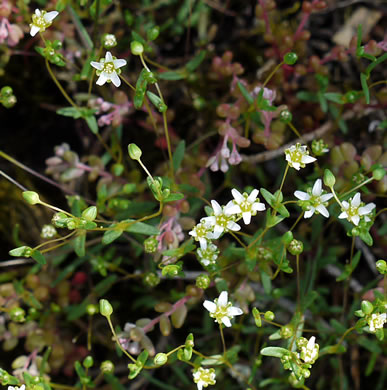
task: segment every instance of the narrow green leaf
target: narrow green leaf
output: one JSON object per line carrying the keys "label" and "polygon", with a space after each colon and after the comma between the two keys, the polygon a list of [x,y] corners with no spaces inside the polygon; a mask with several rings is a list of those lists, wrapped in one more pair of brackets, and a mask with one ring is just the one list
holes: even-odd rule
{"label": "narrow green leaf", "polygon": [[253,97],[250,94],[244,86],[243,84],[238,81],[237,83],[238,87],[241,92],[243,96],[249,104],[252,104],[254,101]]}
{"label": "narrow green leaf", "polygon": [[173,166],[175,171],[177,171],[179,169],[184,156],[185,150],[185,141],[183,140],[181,141],[180,141],[174,153],[173,154]]}
{"label": "narrow green leaf", "polygon": [[74,107],[65,107],[60,109],[59,109],[55,112],[59,115],[70,117],[72,117],[75,119],[81,118],[82,116],[82,115],[79,109],[77,109]]}
{"label": "narrow green leaf", "polygon": [[158,78],[160,79],[173,81],[176,80],[181,80],[186,78],[187,76],[186,74],[181,71],[165,71],[167,72],[158,73]]}
{"label": "narrow green leaf", "polygon": [[36,259],[37,263],[41,265],[45,265],[46,264],[46,260],[45,258],[39,250],[33,250],[31,254],[31,256],[35,261]]}
{"label": "narrow green leaf", "polygon": [[206,55],[206,51],[200,51],[196,56],[185,65],[185,68],[188,70],[186,71],[192,72],[201,64],[204,59]]}
{"label": "narrow green leaf", "polygon": [[339,93],[329,92],[327,92],[323,94],[326,99],[330,101],[334,102],[338,104],[343,104],[343,95]]}
{"label": "narrow green leaf", "polygon": [[94,46],[92,41],[86,29],[83,25],[80,18],[75,10],[68,3],[67,7],[75,26],[78,31],[80,37],[85,47],[90,51],[93,47]]}
{"label": "narrow green leaf", "polygon": [[85,120],[93,134],[97,134],[98,132],[98,124],[96,119],[94,115],[89,115],[83,118],[85,119]]}
{"label": "narrow green leaf", "polygon": [[367,104],[371,103],[370,102],[370,95],[368,86],[367,81],[367,75],[363,73],[361,73],[360,78],[361,84],[364,94],[366,101]]}
{"label": "narrow green leaf", "polygon": [[[137,233],[147,235],[157,235],[160,233],[158,229],[154,226],[141,222],[136,222],[124,230],[131,233]],[[135,220],[127,219],[129,220],[122,221],[125,222],[131,222]]]}
{"label": "narrow green leaf", "polygon": [[73,241],[74,248],[75,252],[79,257],[83,257],[85,254],[85,249],[86,235],[86,231],[80,231]]}
{"label": "narrow green leaf", "polygon": [[163,199],[163,202],[170,202],[180,200],[184,198],[184,194],[180,193],[170,193],[167,198]]}
{"label": "narrow green leaf", "polygon": [[117,229],[113,229],[115,230],[107,230],[104,234],[102,238],[102,243],[105,245],[107,245],[111,243],[117,239],[122,235],[123,231],[124,230]]}
{"label": "narrow green leaf", "polygon": [[263,355],[265,356],[269,356],[281,358],[285,355],[290,353],[289,352],[287,349],[279,347],[265,347],[259,352]]}

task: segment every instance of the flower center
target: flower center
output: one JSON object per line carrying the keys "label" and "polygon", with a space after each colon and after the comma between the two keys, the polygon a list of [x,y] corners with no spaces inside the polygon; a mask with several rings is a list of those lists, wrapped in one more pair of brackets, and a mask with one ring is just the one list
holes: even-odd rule
{"label": "flower center", "polygon": [[352,217],[356,215],[358,215],[358,211],[359,207],[351,206],[350,206],[346,212],[347,212],[348,216]]}
{"label": "flower center", "polygon": [[293,152],[291,156],[291,160],[294,162],[300,163],[302,158],[302,153],[297,150]]}
{"label": "flower center", "polygon": [[216,224],[226,229],[229,219],[222,213],[216,217]]}
{"label": "flower center", "polygon": [[251,203],[246,200],[245,200],[241,202],[239,206],[242,212],[247,212],[251,210]]}
{"label": "flower center", "polygon": [[50,26],[51,23],[46,21],[44,18],[45,11],[42,11],[40,16],[33,14],[32,17],[33,24],[40,28],[45,28],[49,26]]}
{"label": "flower center", "polygon": [[105,63],[104,64],[103,71],[106,73],[111,74],[115,72],[115,70],[114,63],[112,62],[107,62]]}

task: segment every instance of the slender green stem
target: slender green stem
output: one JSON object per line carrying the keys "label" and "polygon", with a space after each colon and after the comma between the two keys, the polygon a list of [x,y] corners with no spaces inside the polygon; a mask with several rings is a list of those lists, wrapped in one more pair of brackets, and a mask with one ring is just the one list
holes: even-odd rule
{"label": "slender green stem", "polygon": [[298,137],[301,139],[302,139],[302,136],[301,135],[296,128],[290,121],[288,124],[288,125],[296,135]]}
{"label": "slender green stem", "polygon": [[72,231],[72,232],[65,236],[59,238],[44,242],[33,248],[33,250],[37,250],[42,247],[55,242],[63,241],[69,238],[75,234],[76,232],[77,231]]}
{"label": "slender green stem", "polygon": [[77,390],[78,388],[71,386],[49,382],[49,386],[53,388],[64,390]]}
{"label": "slender green stem", "polygon": [[334,190],[333,186],[331,187],[330,188],[332,193],[335,199],[340,206],[342,209],[343,207],[343,206],[341,202],[337,196]]}
{"label": "slender green stem", "polygon": [[294,228],[295,228],[298,223],[302,218],[305,212],[303,211],[299,216],[295,222],[290,229],[291,232]]}
{"label": "slender green stem", "polygon": [[48,60],[45,57],[45,61],[47,69],[52,79],[57,86],[60,91],[65,98],[71,106],[78,110],[79,108],[76,104],[70,97],[59,82],[52,70]]}
{"label": "slender green stem", "polygon": [[355,187],[351,189],[343,194],[340,194],[341,199],[342,198],[351,193],[362,187],[367,184],[373,181],[374,179],[375,178],[371,177],[369,178]]}
{"label": "slender green stem", "polygon": [[287,164],[282,180],[280,186],[276,201],[278,201],[279,194],[282,190],[285,180],[286,177],[289,169],[289,165]]}
{"label": "slender green stem", "polygon": [[49,208],[55,211],[64,213],[72,218],[77,218],[75,217],[70,213],[55,206],[53,206],[45,202],[41,201],[40,201],[39,205],[40,204]]}
{"label": "slender green stem", "polygon": [[242,247],[246,249],[247,247],[237,236],[233,231],[229,231],[229,232],[238,242]]}
{"label": "slender green stem", "polygon": [[219,324],[220,333],[223,347],[223,354],[225,358],[226,356],[226,352],[227,352],[224,336],[223,332],[223,328],[222,324]]}
{"label": "slender green stem", "polygon": [[348,334],[354,330],[355,330],[355,327],[350,327],[352,328],[347,329],[340,339],[338,343],[336,344],[339,345],[340,345]]}
{"label": "slender green stem", "polygon": [[124,82],[126,84],[133,90],[136,91],[136,89],[124,76],[123,77],[121,73],[119,76]]}
{"label": "slender green stem", "polygon": [[263,87],[265,87],[270,80],[279,69],[284,63],[284,61],[281,61],[283,62],[279,63],[269,75],[266,79],[263,84]]}
{"label": "slender green stem", "polygon": [[297,254],[296,257],[296,262],[297,280],[297,306],[300,307],[300,275],[299,258],[299,254]]}
{"label": "slender green stem", "polygon": [[384,208],[380,210],[376,213],[375,218],[376,219],[381,213],[382,215],[382,213],[387,211],[387,208]]}
{"label": "slender green stem", "polygon": [[27,188],[26,188],[11,177],[1,170],[0,169],[0,174],[13,184],[17,186],[17,187],[23,191],[28,191]]}
{"label": "slender green stem", "polygon": [[119,341],[115,331],[112,323],[110,317],[106,317],[108,322],[115,341],[117,345],[124,354],[134,363],[136,363],[136,359],[135,359],[124,349]]}

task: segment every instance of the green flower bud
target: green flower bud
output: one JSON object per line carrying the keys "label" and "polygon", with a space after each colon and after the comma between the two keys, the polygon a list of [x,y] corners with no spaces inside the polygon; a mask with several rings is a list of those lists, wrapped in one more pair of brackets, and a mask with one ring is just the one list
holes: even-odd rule
{"label": "green flower bud", "polygon": [[158,243],[157,239],[153,236],[151,236],[144,240],[144,248],[145,252],[150,253],[154,253],[157,251]]}
{"label": "green flower bud", "polygon": [[82,218],[86,219],[88,221],[93,221],[97,216],[97,210],[96,206],[90,206],[82,212]]}
{"label": "green flower bud", "polygon": [[266,311],[264,315],[264,318],[269,321],[273,321],[275,318],[275,314],[271,311]]}
{"label": "green flower bud", "polygon": [[324,173],[324,177],[323,179],[324,183],[327,187],[332,188],[335,184],[336,180],[334,175],[329,169],[325,169]]}
{"label": "green flower bud", "polygon": [[100,299],[99,303],[100,305],[100,312],[103,316],[108,317],[110,317],[113,312],[113,309],[111,305],[108,300],[104,299]]}
{"label": "green flower bud", "polygon": [[115,367],[113,363],[109,360],[106,360],[102,362],[100,366],[100,370],[104,373],[111,374],[113,374]]}
{"label": "green flower bud", "polygon": [[141,149],[136,145],[136,144],[132,143],[128,145],[128,152],[131,159],[136,160],[140,160],[142,153]]}
{"label": "green flower bud", "polygon": [[25,310],[19,307],[15,307],[10,310],[9,315],[12,321],[17,322],[24,322],[25,320]]}
{"label": "green flower bud", "polygon": [[13,89],[9,86],[5,86],[1,88],[0,95],[4,97],[10,97],[13,93]]}
{"label": "green flower bud", "polygon": [[121,164],[117,164],[119,163],[112,165],[112,171],[114,175],[118,177],[121,176],[124,170],[124,166]]}
{"label": "green flower bud", "polygon": [[285,245],[289,245],[293,239],[293,235],[291,231],[286,232],[281,238],[281,240]]}
{"label": "green flower bud", "polygon": [[179,265],[176,264],[172,265],[168,265],[162,268],[162,275],[164,276],[173,277],[178,275],[180,271],[181,267]]}
{"label": "green flower bud", "polygon": [[383,168],[378,168],[373,171],[373,177],[374,179],[379,181],[382,180],[386,173],[386,170]]}
{"label": "green flower bud", "polygon": [[288,250],[292,255],[300,255],[303,251],[303,244],[301,241],[294,239],[289,243]]}
{"label": "green flower bud", "polygon": [[36,192],[32,191],[24,191],[22,194],[24,199],[30,204],[33,205],[41,203],[39,196]]}
{"label": "green flower bud", "polygon": [[261,328],[262,324],[261,316],[259,311],[255,306],[252,310],[252,312],[256,326]]}
{"label": "green flower bud", "polygon": [[57,304],[53,302],[50,304],[50,308],[53,313],[59,313],[61,311],[61,307]]}
{"label": "green flower bud", "polygon": [[159,36],[160,28],[157,26],[155,26],[147,30],[147,36],[148,40],[153,41]]}
{"label": "green flower bud", "polygon": [[329,151],[328,146],[322,139],[318,139],[320,140],[313,140],[311,146],[313,154],[317,156],[320,156],[328,152]]}
{"label": "green flower bud", "polygon": [[83,366],[86,368],[91,368],[93,366],[94,362],[93,358],[92,356],[88,356],[84,359],[83,364]]}
{"label": "green flower bud", "polygon": [[193,348],[194,346],[194,337],[192,333],[190,333],[187,337],[185,341],[185,347],[188,348]]}
{"label": "green flower bud", "polygon": [[289,325],[285,325],[281,327],[280,332],[281,338],[286,339],[287,339],[293,336],[294,331],[292,327]]}
{"label": "green flower bud", "polygon": [[366,300],[363,300],[361,303],[361,309],[363,312],[363,313],[367,315],[372,313],[372,312],[374,308],[372,303]]}
{"label": "green flower bud", "polygon": [[99,309],[97,305],[93,304],[89,304],[88,306],[87,304],[86,310],[87,314],[91,316],[97,314],[99,311]]}
{"label": "green flower bud", "polygon": [[151,287],[155,287],[160,283],[160,279],[157,274],[153,272],[148,272],[150,273],[146,273],[143,279],[143,283],[147,286]]}
{"label": "green flower bud", "polygon": [[27,246],[20,246],[22,247],[15,248],[9,251],[9,253],[11,256],[18,257],[20,256],[25,257],[30,257],[32,253],[32,248],[31,248]]}
{"label": "green flower bud", "polygon": [[199,275],[196,279],[196,285],[197,287],[202,289],[206,289],[210,286],[211,280],[209,276],[205,274],[201,274],[203,275]]}
{"label": "green flower bud", "polygon": [[158,353],[154,358],[154,364],[158,366],[162,366],[163,365],[168,361],[168,357],[167,354],[163,353]]}
{"label": "green flower bud", "polygon": [[387,264],[385,260],[378,260],[376,263],[376,267],[379,273],[384,274],[382,275],[387,274]]}
{"label": "green flower bud", "polygon": [[132,41],[131,44],[131,51],[133,55],[141,55],[143,53],[144,49],[143,44],[137,41]]}
{"label": "green flower bud", "polygon": [[289,65],[293,65],[297,62],[298,58],[297,54],[293,52],[290,52],[285,54],[284,59],[285,64]]}
{"label": "green flower bud", "polygon": [[358,100],[359,94],[355,91],[349,91],[344,95],[346,103],[354,103]]}
{"label": "green flower bud", "polygon": [[280,121],[286,124],[291,122],[292,120],[292,115],[290,111],[288,110],[282,110],[279,116]]}

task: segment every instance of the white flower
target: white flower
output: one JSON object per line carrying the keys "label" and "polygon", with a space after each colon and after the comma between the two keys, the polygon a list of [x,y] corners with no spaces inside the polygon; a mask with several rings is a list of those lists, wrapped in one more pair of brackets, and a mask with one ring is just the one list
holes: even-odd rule
{"label": "white flower", "polygon": [[201,367],[197,368],[199,369],[194,370],[193,375],[194,382],[198,385],[197,386],[198,390],[202,390],[203,387],[207,387],[209,385],[213,385],[216,383],[215,376],[215,371],[213,368],[209,369],[205,369]]}
{"label": "white flower", "polygon": [[317,360],[319,352],[319,345],[315,343],[315,338],[316,337],[312,336],[307,343],[307,344],[301,347],[301,351],[300,356],[302,360],[306,363],[312,364]]}
{"label": "white flower", "polygon": [[109,50],[106,54],[105,58],[101,58],[99,62],[91,61],[91,66],[97,69],[97,74],[99,77],[96,83],[98,85],[102,85],[106,82],[111,82],[117,87],[119,87],[121,83],[119,76],[118,76],[121,72],[120,68],[126,65],[126,60],[122,59],[117,59],[110,54]]}
{"label": "white flower", "polygon": [[213,209],[214,215],[208,217],[202,218],[203,221],[213,227],[213,232],[210,238],[216,239],[220,237],[223,232],[232,231],[238,231],[241,229],[239,225],[233,221],[234,217],[226,214],[225,212],[225,208],[220,206],[218,202],[212,199],[211,204]]}
{"label": "white flower", "polygon": [[[360,195],[359,191],[354,197],[349,199],[349,201],[342,201],[342,213],[337,217],[341,219],[345,218],[356,226],[358,225],[361,217],[366,215],[372,212],[372,211],[376,206],[373,202],[366,205],[361,202]],[[366,220],[370,218],[365,217]]]}
{"label": "white flower", "polygon": [[53,238],[57,233],[57,232],[54,226],[46,224],[47,225],[43,225],[41,232],[41,237],[46,239]]}
{"label": "white flower", "polygon": [[20,387],[8,386],[8,390],[25,390],[25,386],[24,384]]}
{"label": "white flower", "polygon": [[327,205],[327,201],[333,197],[333,194],[323,194],[322,185],[321,179],[317,179],[314,184],[312,189],[308,189],[309,192],[295,191],[294,195],[300,200],[299,204],[305,211],[304,218],[310,218],[315,212],[321,214],[328,219],[329,213],[326,207]]}
{"label": "white flower", "polygon": [[309,153],[306,145],[302,145],[299,143],[295,144],[297,145],[293,145],[289,148],[285,150],[286,159],[288,162],[289,166],[294,168],[297,170],[306,166],[304,165],[316,161],[316,158],[309,156]]}
{"label": "white flower", "polygon": [[201,249],[206,251],[208,240],[212,238],[211,232],[212,230],[211,225],[210,225],[204,221],[204,218],[202,218],[199,224],[195,225],[195,226],[188,234],[194,237],[195,241],[199,241]]}
{"label": "white flower", "polygon": [[38,32],[43,32],[52,24],[52,20],[58,15],[58,11],[52,11],[48,12],[44,11],[45,10],[41,11],[37,8],[32,16],[32,22],[30,25],[31,29],[30,32],[31,36],[35,36]]}
{"label": "white flower", "polygon": [[384,325],[387,321],[386,317],[387,317],[386,313],[373,313],[369,318],[367,322],[368,322],[370,332],[374,333],[377,329],[382,329]]}
{"label": "white flower", "polygon": [[230,320],[235,316],[243,314],[243,311],[237,307],[233,307],[231,302],[228,302],[228,293],[224,290],[219,296],[219,298],[217,298],[212,302],[208,300],[204,301],[203,305],[210,313],[210,317],[214,318],[217,323],[222,323],[227,327],[231,327],[231,323]]}
{"label": "white flower", "polygon": [[217,257],[218,259],[219,251],[215,244],[210,243],[207,247],[206,249],[200,248],[197,249],[197,254],[199,258],[200,263],[205,266],[207,266],[211,264],[215,264]]}
{"label": "white flower", "polygon": [[259,192],[256,188],[249,195],[246,193],[241,194],[238,190],[232,189],[231,191],[234,199],[231,203],[225,207],[225,213],[229,215],[237,214],[241,214],[243,220],[246,225],[250,223],[251,219],[251,216],[255,216],[257,213],[257,211],[261,211],[265,210],[265,205],[257,200]]}

